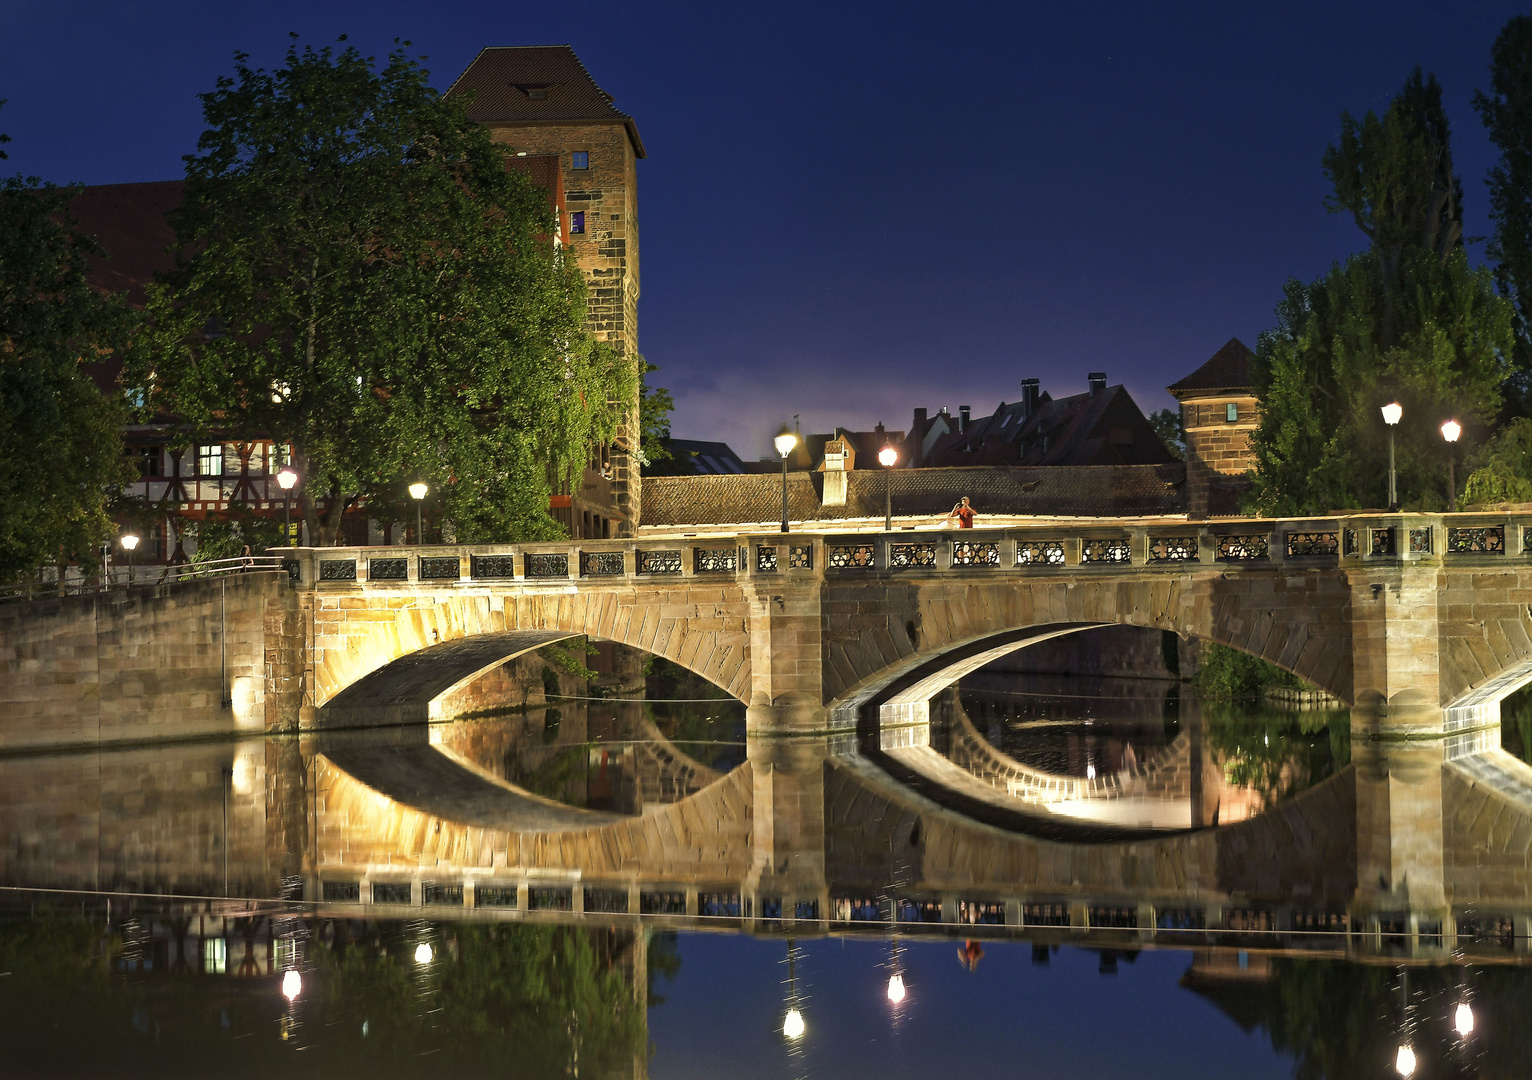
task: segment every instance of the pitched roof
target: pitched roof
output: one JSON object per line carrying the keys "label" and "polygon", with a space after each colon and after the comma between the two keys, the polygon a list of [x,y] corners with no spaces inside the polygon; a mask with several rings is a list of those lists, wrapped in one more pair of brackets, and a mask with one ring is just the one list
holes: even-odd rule
{"label": "pitched roof", "polygon": [[645,466],[645,475],[688,476],[698,474],[718,474],[729,475],[745,473],[747,466],[731,448],[722,442],[670,438],[665,440],[665,445],[672,455],[668,460]]}
{"label": "pitched roof", "polygon": [[176,259],[170,250],[176,237],[165,216],[182,203],[183,181],[167,181],[87,186],[71,203],[70,210],[79,222],[82,231],[95,237],[107,256],[93,258],[88,280],[93,287],[104,292],[127,291],[130,303],[141,304],[145,298],[145,289],[157,272],[173,270]]}
{"label": "pitched roof", "polygon": [[1194,372],[1166,388],[1174,396],[1197,391],[1243,390],[1254,388],[1250,372],[1250,362],[1254,357],[1252,351],[1236,338],[1232,338]]}
{"label": "pitched roof", "polygon": [[472,92],[473,98],[467,109],[468,119],[485,124],[549,124],[622,123],[626,128],[637,157],[647,156],[632,117],[614,108],[612,96],[599,87],[569,45],[485,47],[444,95],[449,97]]}
{"label": "pitched roof", "polygon": [[1043,393],[1029,413],[1025,402],[1001,403],[992,415],[972,419],[962,432],[955,429],[937,440],[923,460],[942,466],[977,465],[1062,466],[1161,465],[1174,460],[1124,386],[1114,386],[1055,399]]}
{"label": "pitched roof", "polygon": [[[848,474],[847,501],[842,507],[820,504],[824,474],[799,472],[787,475],[789,519],[804,522],[881,518],[884,511],[884,483],[889,483],[895,517],[936,519],[945,516],[961,496],[968,495],[981,523],[985,515],[1096,516],[1106,513],[1134,516],[1174,515],[1185,512],[1179,488],[1184,478],[1184,465],[1005,468],[1001,467],[855,470]],[[782,477],[771,473],[730,476],[643,477],[643,527],[770,525],[781,520]]]}

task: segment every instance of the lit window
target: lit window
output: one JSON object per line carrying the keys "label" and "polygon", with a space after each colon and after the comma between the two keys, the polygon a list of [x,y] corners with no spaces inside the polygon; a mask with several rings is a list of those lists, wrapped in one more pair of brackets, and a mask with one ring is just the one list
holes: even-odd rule
{"label": "lit window", "polygon": [[585,234],[585,220],[586,212],[580,211],[570,213],[570,230],[571,234]]}
{"label": "lit window", "polygon": [[226,974],[227,944],[222,938],[212,938],[203,941],[203,952],[204,972],[208,974]]}
{"label": "lit window", "polygon": [[221,444],[213,444],[198,446],[198,476],[221,476],[223,471],[223,448]]}
{"label": "lit window", "polygon": [[1231,402],[1226,404],[1226,421],[1231,423],[1238,421],[1238,406]]}
{"label": "lit window", "polygon": [[576,170],[585,170],[589,168],[589,154],[585,151],[574,151],[571,155],[571,167]]}

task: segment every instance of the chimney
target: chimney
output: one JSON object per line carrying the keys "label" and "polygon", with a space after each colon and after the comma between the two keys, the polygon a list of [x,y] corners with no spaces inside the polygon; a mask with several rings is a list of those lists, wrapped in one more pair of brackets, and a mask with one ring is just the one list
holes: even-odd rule
{"label": "chimney", "polygon": [[1093,396],[1104,391],[1106,387],[1106,372],[1091,372],[1088,376],[1089,393]]}
{"label": "chimney", "polygon": [[969,425],[971,417],[971,407],[965,404],[960,406],[959,411],[960,420],[959,423],[959,433],[965,433]]}
{"label": "chimney", "polygon": [[913,409],[913,418],[912,430],[918,431],[925,423],[927,419],[927,409],[923,407]]}
{"label": "chimney", "polygon": [[1039,402],[1039,380],[1034,378],[1021,379],[1022,401],[1023,408],[1022,412],[1023,418],[1028,418],[1036,413]]}

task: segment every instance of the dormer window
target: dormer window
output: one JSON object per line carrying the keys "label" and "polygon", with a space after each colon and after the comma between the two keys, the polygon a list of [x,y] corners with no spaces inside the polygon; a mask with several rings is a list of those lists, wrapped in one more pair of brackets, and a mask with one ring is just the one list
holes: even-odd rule
{"label": "dormer window", "polygon": [[530,100],[546,100],[553,84],[513,84]]}
{"label": "dormer window", "polygon": [[585,170],[589,168],[589,155],[587,151],[575,151],[571,153],[571,168],[575,170]]}

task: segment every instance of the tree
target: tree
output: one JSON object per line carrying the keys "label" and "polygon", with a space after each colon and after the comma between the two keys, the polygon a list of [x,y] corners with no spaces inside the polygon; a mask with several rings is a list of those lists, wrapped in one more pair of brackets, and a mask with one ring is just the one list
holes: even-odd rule
{"label": "tree", "polygon": [[642,373],[640,407],[640,432],[641,464],[651,464],[671,459],[672,455],[666,443],[670,436],[670,418],[674,408],[673,397],[667,389],[650,383],[648,376],[660,368],[640,359],[640,368]]}
{"label": "tree", "polygon": [[1344,114],[1340,144],[1327,149],[1322,163],[1334,189],[1327,205],[1332,212],[1349,212],[1370,241],[1369,250],[1348,257],[1315,282],[1289,281],[1277,309],[1277,327],[1262,333],[1253,372],[1262,416],[1252,441],[1257,463],[1250,497],[1255,509],[1272,514],[1321,513],[1383,504],[1386,487],[1388,432],[1378,409],[1397,398],[1406,418],[1396,433],[1400,503],[1428,510],[1446,507],[1446,456],[1437,426],[1451,416],[1462,422],[1470,446],[1497,416],[1513,343],[1512,306],[1495,292],[1490,272],[1470,268],[1461,240],[1461,185],[1451,170],[1448,129],[1437,81],[1415,70],[1381,119],[1370,113],[1360,122]]}
{"label": "tree", "polygon": [[1532,16],[1514,16],[1500,31],[1492,50],[1490,93],[1475,92],[1474,105],[1500,152],[1500,161],[1489,171],[1490,215],[1496,227],[1487,248],[1501,292],[1514,303],[1517,315],[1516,394],[1524,411],[1529,405],[1528,373],[1532,370]]}
{"label": "tree", "polygon": [[148,393],[148,407],[181,416],[199,432],[290,443],[300,479],[299,504],[313,538],[332,544],[346,508],[364,502],[378,511],[402,505],[405,484],[425,479],[438,517],[451,519],[464,542],[554,537],[560,529],[546,511],[552,481],[577,477],[593,444],[612,438],[623,409],[638,391],[634,365],[584,332],[585,292],[579,270],[550,243],[556,224],[545,193],[507,165],[507,151],[428,85],[426,73],[400,43],[380,69],[355,49],[301,48],[295,42],[276,71],[252,68],[236,53],[234,73],[201,98],[207,127],[188,163],[184,202],[173,221],[184,262],[149,295],[152,329],[134,351],[133,376]]}
{"label": "tree", "polygon": [[1179,461],[1185,458],[1185,438],[1183,417],[1179,409],[1164,408],[1149,415],[1148,420],[1165,445],[1167,450]]}
{"label": "tree", "polygon": [[0,178],[0,580],[14,580],[40,565],[59,564],[78,557],[94,566],[94,548],[115,531],[107,509],[113,492],[131,478],[119,435],[125,413],[119,394],[105,395],[81,366],[83,361],[103,361],[123,339],[130,312],[120,299],[100,295],[87,284],[88,260],[99,251],[67,212],[78,190],[19,176]]}

